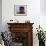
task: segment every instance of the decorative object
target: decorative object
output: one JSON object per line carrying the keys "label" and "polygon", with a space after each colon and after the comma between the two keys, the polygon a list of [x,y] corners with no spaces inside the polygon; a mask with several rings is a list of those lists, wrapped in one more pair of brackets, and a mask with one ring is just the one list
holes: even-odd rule
{"label": "decorative object", "polygon": [[37,34],[35,35],[38,35],[39,45],[40,46],[45,46],[45,37],[42,27],[41,28],[39,24],[39,28],[35,28],[37,29]]}
{"label": "decorative object", "polygon": [[14,5],[14,15],[17,16],[15,15],[19,16],[18,15],[22,16],[25,15],[23,16],[27,15],[27,5]]}
{"label": "decorative object", "polygon": [[30,23],[30,20],[26,20],[25,23]]}
{"label": "decorative object", "polygon": [[20,22],[16,19],[11,19],[11,20],[7,22],[9,23],[18,23]]}

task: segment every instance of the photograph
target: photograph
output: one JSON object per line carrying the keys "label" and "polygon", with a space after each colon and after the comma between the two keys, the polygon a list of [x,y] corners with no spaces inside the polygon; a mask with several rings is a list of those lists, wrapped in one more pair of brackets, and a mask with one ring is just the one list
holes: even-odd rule
{"label": "photograph", "polygon": [[23,16],[27,15],[27,5],[14,5],[14,16],[18,15],[17,16],[19,15],[21,16],[25,15]]}

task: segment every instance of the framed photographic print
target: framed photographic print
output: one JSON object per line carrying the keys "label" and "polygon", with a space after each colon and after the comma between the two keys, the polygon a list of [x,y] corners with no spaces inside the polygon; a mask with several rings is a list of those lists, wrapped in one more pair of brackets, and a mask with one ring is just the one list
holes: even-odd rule
{"label": "framed photographic print", "polygon": [[17,16],[15,15],[19,16],[23,16],[24,14],[24,16],[27,15],[27,5],[14,5],[14,16]]}

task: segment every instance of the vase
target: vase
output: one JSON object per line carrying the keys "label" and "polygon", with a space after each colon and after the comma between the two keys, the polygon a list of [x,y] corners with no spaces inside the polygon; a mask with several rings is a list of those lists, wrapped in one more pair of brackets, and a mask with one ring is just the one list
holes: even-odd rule
{"label": "vase", "polygon": [[45,46],[45,41],[41,40],[39,40],[39,46]]}

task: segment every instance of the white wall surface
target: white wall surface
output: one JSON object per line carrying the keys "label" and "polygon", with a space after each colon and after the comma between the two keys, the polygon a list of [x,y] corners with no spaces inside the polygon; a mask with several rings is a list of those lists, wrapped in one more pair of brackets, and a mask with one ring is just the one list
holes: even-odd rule
{"label": "white wall surface", "polygon": [[0,0],[0,31],[2,31],[2,0]]}
{"label": "white wall surface", "polygon": [[46,20],[45,22],[46,18],[46,0],[40,0],[40,23],[43,28],[44,31],[46,31]]}
{"label": "white wall surface", "polygon": [[44,13],[45,15],[46,11],[46,0],[40,0],[40,5],[41,13]]}
{"label": "white wall surface", "polygon": [[[20,21],[18,22],[25,22],[25,20],[30,20],[31,23],[34,23],[33,28],[33,44],[34,46],[38,46],[38,40],[36,36],[36,26],[37,28],[40,23],[41,25],[45,30],[46,28],[45,29],[46,25],[46,21],[43,20],[46,20],[46,15],[40,13],[42,12],[40,11],[42,6],[41,2],[39,1],[41,0],[22,0],[24,1],[20,0],[2,0],[2,19],[3,31],[7,31],[8,29],[8,27],[7,22],[12,19],[16,19]],[[27,16],[14,16],[14,5],[27,5]],[[41,6],[41,7],[40,8],[40,6]],[[37,39],[37,40],[36,41],[36,39]]]}

